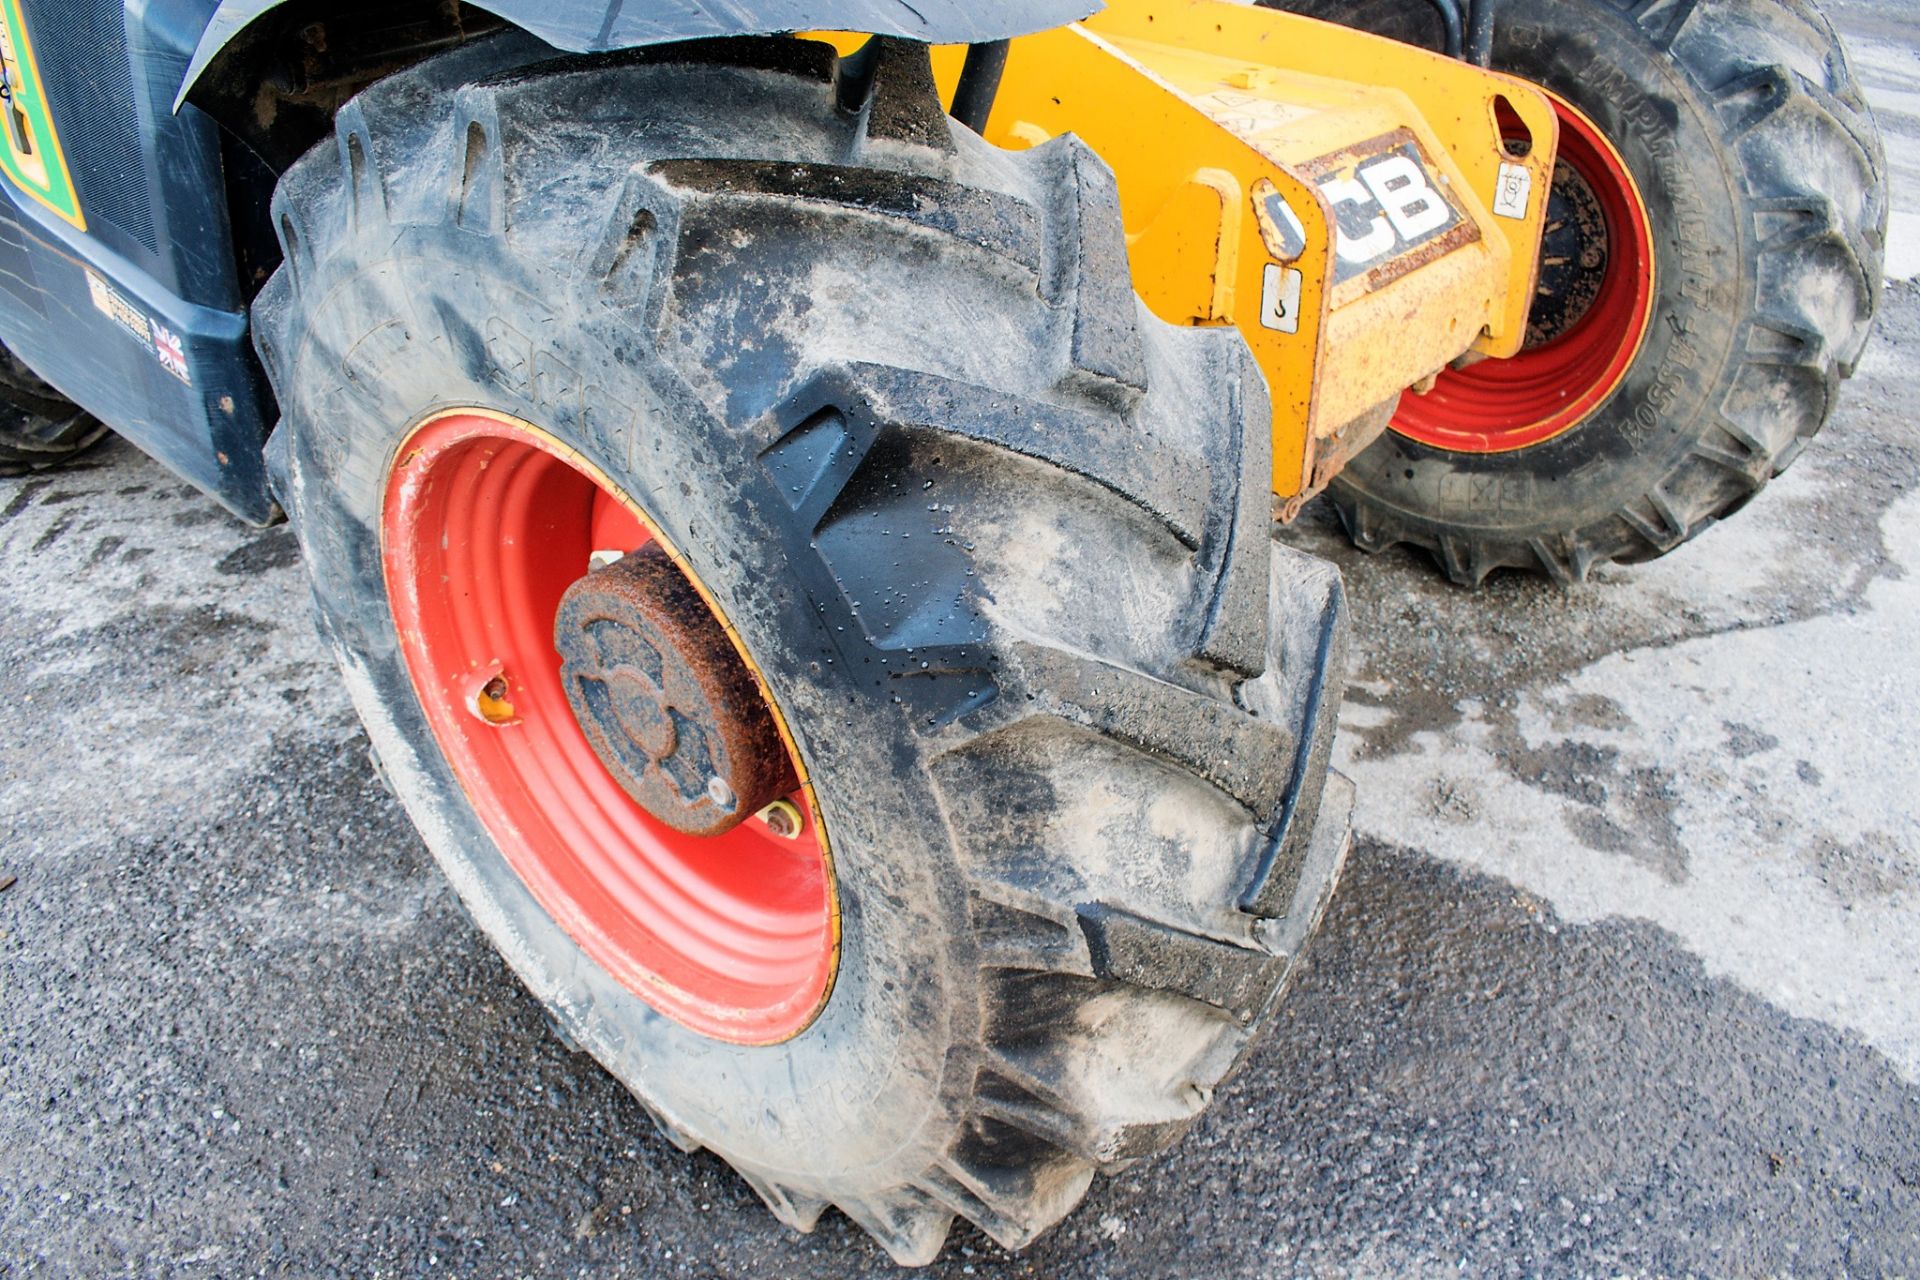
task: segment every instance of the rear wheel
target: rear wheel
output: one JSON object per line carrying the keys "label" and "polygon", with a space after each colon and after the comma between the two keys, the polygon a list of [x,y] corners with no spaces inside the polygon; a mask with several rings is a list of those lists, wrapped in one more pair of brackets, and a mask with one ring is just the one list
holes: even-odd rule
{"label": "rear wheel", "polygon": [[0,345],[0,475],[10,475],[60,465],[90,448],[107,433],[103,424],[60,395],[8,349]]}
{"label": "rear wheel", "polygon": [[[1493,65],[1546,87],[1560,106],[1562,141],[1528,346],[1520,356],[1444,372],[1428,396],[1405,396],[1390,431],[1352,463],[1332,487],[1332,498],[1356,544],[1371,551],[1403,542],[1429,549],[1452,579],[1473,586],[1499,566],[1540,570],[1565,583],[1583,580],[1594,565],[1660,556],[1741,506],[1790,464],[1825,421],[1865,342],[1880,288],[1886,208],[1883,154],[1874,124],[1831,25],[1807,0],[1709,0],[1681,5],[1616,3],[1612,0],[1502,0],[1494,29]],[[1432,47],[1440,42],[1433,6],[1421,0],[1286,0],[1284,7]]]}
{"label": "rear wheel", "polygon": [[1340,583],[1332,568],[1270,543],[1265,387],[1236,335],[1160,326],[1130,293],[1112,175],[1072,139],[1016,155],[991,149],[941,114],[925,52],[890,43],[851,68],[803,41],[716,43],[614,59],[546,61],[524,42],[463,47],[371,89],[341,111],[335,137],[288,172],[274,204],[287,261],[257,303],[256,333],[285,415],[270,448],[276,486],[311,564],[317,611],[393,786],[474,915],[565,1033],[631,1088],[676,1144],[717,1150],[795,1227],[837,1204],[904,1263],[931,1260],[956,1213],[1016,1247],[1072,1209],[1093,1176],[1172,1142],[1263,1030],[1332,887],[1345,848],[1346,786],[1322,796],[1343,660]]}

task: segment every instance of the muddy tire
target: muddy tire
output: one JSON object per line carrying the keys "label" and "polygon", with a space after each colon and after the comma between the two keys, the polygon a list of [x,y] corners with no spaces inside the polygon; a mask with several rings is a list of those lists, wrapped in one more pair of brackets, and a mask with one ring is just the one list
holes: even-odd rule
{"label": "muddy tire", "polygon": [[63,464],[87,450],[105,436],[107,429],[96,419],[77,407],[31,371],[14,353],[0,345],[0,475],[14,475]]}
{"label": "muddy tire", "polygon": [[[1539,570],[1564,583],[1582,581],[1598,563],[1644,561],[1671,550],[1740,507],[1793,461],[1826,420],[1867,339],[1880,288],[1887,205],[1884,155],[1873,120],[1834,30],[1807,0],[1725,0],[1627,5],[1606,0],[1504,0],[1494,35],[1493,65],[1543,85],[1576,106],[1613,145],[1644,200],[1652,235],[1653,284],[1645,338],[1614,390],[1581,421],[1544,441],[1496,452],[1457,451],[1392,431],[1354,462],[1332,489],[1333,500],[1353,540],[1371,552],[1403,542],[1428,549],[1454,582],[1476,586],[1495,567]],[[1441,40],[1432,6],[1420,0],[1288,0],[1285,7],[1434,48]],[[1466,372],[1484,378],[1502,361]],[[1402,416],[1423,411],[1409,396]]]}
{"label": "muddy tire", "polygon": [[[802,41],[720,43],[609,60],[556,60],[504,39],[465,47],[372,88],[342,110],[334,137],[287,173],[273,207],[287,259],[256,305],[258,343],[284,411],[269,461],[312,571],[317,614],[392,785],[473,915],[567,1036],[630,1088],[675,1144],[719,1152],[785,1222],[804,1231],[836,1204],[904,1264],[931,1261],[957,1214],[1014,1248],[1078,1204],[1091,1178],[1173,1142],[1265,1029],[1338,875],[1351,788],[1326,773],[1342,672],[1343,605],[1337,572],[1269,541],[1267,395],[1237,335],[1160,325],[1133,298],[1111,173],[1070,138],[1018,155],[992,149],[939,112],[924,52],[897,45],[862,70]],[[453,405],[537,425],[641,506],[733,626],[785,720],[831,837],[839,910],[837,976],[816,1018],[779,1044],[745,1045],[687,1030],[597,965],[516,876],[435,737],[403,655],[382,570],[382,502],[410,426]]]}

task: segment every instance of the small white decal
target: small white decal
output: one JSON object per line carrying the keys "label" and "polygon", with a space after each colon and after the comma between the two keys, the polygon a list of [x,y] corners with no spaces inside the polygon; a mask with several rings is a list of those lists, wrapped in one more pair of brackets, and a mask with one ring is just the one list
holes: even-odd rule
{"label": "small white decal", "polygon": [[1526,167],[1511,163],[1501,163],[1498,184],[1492,209],[1496,215],[1522,221],[1528,216],[1532,183],[1532,174]]}
{"label": "small white decal", "polygon": [[1261,313],[1261,322],[1264,327],[1288,334],[1297,334],[1299,330],[1299,313],[1304,276],[1302,270],[1271,263],[1264,268]]}
{"label": "small white decal", "polygon": [[112,319],[140,343],[151,348],[151,336],[147,317],[115,288],[91,270],[85,270],[90,296],[95,308]]}

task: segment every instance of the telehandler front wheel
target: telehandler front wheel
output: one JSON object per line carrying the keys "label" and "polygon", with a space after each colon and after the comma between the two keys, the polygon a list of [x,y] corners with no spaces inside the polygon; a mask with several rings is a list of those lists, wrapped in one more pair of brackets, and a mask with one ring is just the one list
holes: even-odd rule
{"label": "telehandler front wheel", "polygon": [[1159,325],[1131,293],[1112,175],[1074,140],[1008,155],[947,122],[924,51],[885,42],[852,67],[804,41],[722,42],[610,59],[561,59],[510,38],[462,47],[369,89],[340,112],[334,137],[288,171],[273,206],[286,260],[256,305],[256,334],[285,416],[270,446],[276,486],[309,560],[319,620],[393,786],[473,915],[563,1031],[632,1090],[674,1142],[725,1156],[784,1221],[803,1230],[836,1204],[903,1262],[930,1261],[957,1214],[1013,1248],[1075,1206],[1093,1174],[1158,1150],[1185,1130],[1265,1027],[1332,887],[1345,849],[1346,784],[1322,793],[1343,665],[1340,580],[1330,567],[1270,542],[1265,387],[1237,335]]}
{"label": "telehandler front wheel", "polygon": [[[1712,0],[1683,4],[1628,4],[1614,0],[1501,0],[1495,10],[1493,66],[1548,88],[1561,107],[1561,144],[1527,349],[1517,357],[1444,372],[1427,396],[1405,395],[1391,429],[1335,481],[1331,495],[1355,543],[1369,551],[1404,542],[1429,549],[1453,581],[1473,586],[1499,566],[1542,571],[1563,582],[1582,581],[1595,564],[1646,560],[1669,551],[1750,500],[1821,428],[1864,345],[1879,294],[1887,207],[1884,157],[1875,125],[1834,30],[1810,0]],[[1417,43],[1438,45],[1439,26],[1426,0],[1283,0],[1284,7]]]}

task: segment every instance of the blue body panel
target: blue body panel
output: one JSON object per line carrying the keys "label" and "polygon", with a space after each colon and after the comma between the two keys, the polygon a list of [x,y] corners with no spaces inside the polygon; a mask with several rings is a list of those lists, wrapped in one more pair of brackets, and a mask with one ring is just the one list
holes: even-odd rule
{"label": "blue body panel", "polygon": [[[60,391],[245,520],[262,524],[274,515],[261,454],[271,417],[265,381],[251,348],[245,312],[190,303],[155,279],[153,274],[8,192],[0,210],[0,338]],[[145,322],[146,333],[117,317],[126,314]],[[174,340],[180,344],[178,360],[163,362]],[[94,300],[102,286],[112,291],[103,306]]]}
{"label": "blue body panel", "polygon": [[218,125],[194,107],[174,111],[174,98],[212,6],[211,0],[158,0],[142,6],[118,0],[25,0],[23,8],[62,144],[88,224],[83,233],[0,179],[0,339],[59,390],[246,520],[262,522],[274,515],[261,456],[272,420],[271,397],[251,346],[228,216]]}
{"label": "blue body panel", "polygon": [[[221,128],[186,99],[197,78],[250,22],[279,6],[279,0],[22,0],[25,19],[88,229],[77,230],[0,178],[0,339],[56,388],[244,519],[262,523],[276,515],[261,455],[275,416],[271,393],[251,345],[246,305],[259,281],[239,280]],[[860,30],[951,44],[1009,37],[1075,20],[1098,6],[1095,0],[1040,0],[1036,3],[905,0],[476,0],[480,7],[567,51],[590,52],[709,36],[763,34],[813,28]]]}

